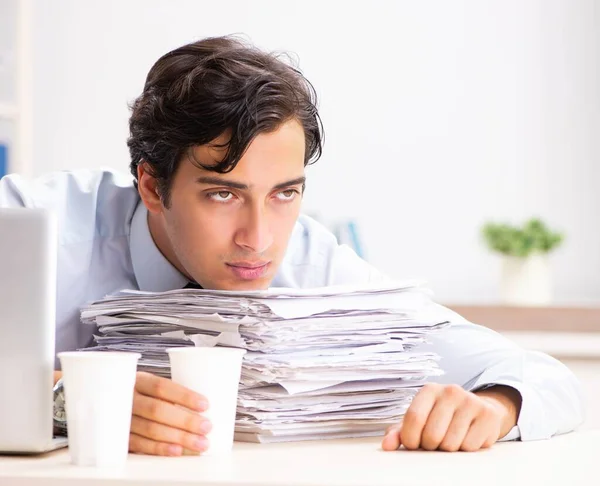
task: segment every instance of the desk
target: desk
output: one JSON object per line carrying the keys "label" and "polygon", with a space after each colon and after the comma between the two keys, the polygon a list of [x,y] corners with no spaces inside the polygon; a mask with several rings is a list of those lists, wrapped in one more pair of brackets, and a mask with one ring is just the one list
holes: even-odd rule
{"label": "desk", "polygon": [[561,360],[570,359],[600,360],[600,306],[590,307],[560,307],[556,306],[544,307],[519,307],[488,305],[457,305],[447,304],[447,306],[471,322],[485,326],[501,333],[524,348],[543,352],[551,355]]}
{"label": "desk", "polygon": [[445,305],[473,323],[480,324],[501,332],[508,331],[527,331],[531,332],[544,331],[567,333],[600,333],[600,305],[588,306],[536,306],[526,307],[495,305],[471,305],[446,303]]}
{"label": "desk", "polygon": [[130,455],[126,469],[120,473],[70,466],[67,451],[60,451],[41,457],[0,458],[0,486],[72,486],[77,485],[106,486],[172,486],[193,485],[311,486],[448,485],[500,485],[505,486],[526,485],[598,485],[600,481],[600,430],[596,429],[558,436],[546,441],[499,443],[492,448],[474,453],[455,453],[408,451],[382,452],[379,438],[264,445],[237,443],[232,454],[223,458],[198,457],[163,458],[137,455]]}

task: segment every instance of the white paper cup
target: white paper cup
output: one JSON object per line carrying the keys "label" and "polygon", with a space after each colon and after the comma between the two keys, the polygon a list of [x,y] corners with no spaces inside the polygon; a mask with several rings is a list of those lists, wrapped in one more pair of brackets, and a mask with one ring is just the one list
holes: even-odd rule
{"label": "white paper cup", "polygon": [[211,432],[206,435],[209,442],[209,447],[207,454],[217,454],[231,451],[233,444],[237,399],[243,355],[247,352],[243,349],[223,347],[180,347],[168,349],[171,368],[171,376],[173,381],[204,396],[209,401],[209,409],[200,414],[209,419],[212,425]]}
{"label": "white paper cup", "polygon": [[141,355],[137,353],[81,351],[83,352],[64,352],[58,354],[62,366],[68,433],[69,451],[72,463],[79,466],[89,466],[118,468],[124,466],[127,459],[137,362]]}

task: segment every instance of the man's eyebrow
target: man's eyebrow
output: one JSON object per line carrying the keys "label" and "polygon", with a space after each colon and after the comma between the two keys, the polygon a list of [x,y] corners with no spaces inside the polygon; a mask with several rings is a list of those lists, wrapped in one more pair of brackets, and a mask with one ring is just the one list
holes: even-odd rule
{"label": "man's eyebrow", "polygon": [[249,185],[233,181],[226,180],[215,177],[205,176],[201,176],[196,179],[196,183],[208,184],[212,184],[242,190],[248,190],[248,186]]}
{"label": "man's eyebrow", "polygon": [[304,185],[306,181],[306,177],[303,176],[283,183],[278,184],[273,187],[273,190],[283,189],[284,188],[297,185]]}
{"label": "man's eyebrow", "polygon": [[[196,179],[196,183],[207,184],[212,184],[235,189],[244,190],[248,190],[249,186],[243,183],[227,180],[221,179],[217,177],[201,176]],[[306,177],[303,176],[298,178],[294,179],[278,184],[273,187],[273,190],[283,189],[284,188],[301,184],[304,185],[306,181]]]}

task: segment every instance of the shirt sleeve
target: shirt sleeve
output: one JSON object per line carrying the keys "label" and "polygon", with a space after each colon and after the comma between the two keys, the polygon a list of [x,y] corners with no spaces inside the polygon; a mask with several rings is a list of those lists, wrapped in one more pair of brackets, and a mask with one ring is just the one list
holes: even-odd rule
{"label": "shirt sleeve", "polygon": [[32,203],[31,199],[28,195],[26,190],[22,186],[24,185],[20,176],[10,175],[0,179],[0,208],[11,208],[30,207]]}
{"label": "shirt sleeve", "polygon": [[439,306],[440,311],[446,314],[451,322],[450,326],[441,332],[431,335],[426,346],[441,357],[441,366],[446,373],[433,381],[441,383],[456,383],[471,391],[476,391],[491,385],[504,385],[512,387],[519,392],[522,398],[522,404],[516,429],[511,430],[505,440],[520,438],[524,440],[547,439],[554,435],[572,431],[583,422],[584,413],[581,386],[572,372],[561,362],[543,353],[525,350],[493,330],[472,323],[446,308]]}
{"label": "shirt sleeve", "polygon": [[[440,358],[440,366],[444,371],[443,375],[434,378],[430,381],[445,384],[457,384],[470,391],[476,391],[489,386],[502,385],[511,387],[521,393],[522,403],[517,425],[502,440],[531,440],[546,439],[554,435],[572,431],[583,422],[584,413],[581,386],[572,372],[561,362],[543,353],[525,350],[495,331],[472,323],[456,313],[440,305],[434,304],[442,320],[450,321],[450,325],[443,330],[429,335],[428,342],[419,349],[436,353]],[[334,252],[331,281],[336,284],[355,283],[370,283],[384,281],[387,277],[360,258],[350,248],[340,246]]]}

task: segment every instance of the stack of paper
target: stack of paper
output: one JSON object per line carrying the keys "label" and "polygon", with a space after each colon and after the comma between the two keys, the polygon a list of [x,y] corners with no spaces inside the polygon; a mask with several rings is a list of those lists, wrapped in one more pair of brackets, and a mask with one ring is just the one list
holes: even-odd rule
{"label": "stack of paper", "polygon": [[447,323],[433,310],[429,293],[417,283],[409,282],[369,288],[333,287],[317,289],[273,289],[266,291],[217,291],[188,289],[159,293],[124,291],[91,304],[82,311],[82,322],[98,326],[95,349],[141,352],[140,369],[169,377],[169,362],[166,349],[177,346],[218,345],[241,347],[248,350],[243,362],[236,427],[236,439],[260,442],[373,435],[378,434],[401,418],[414,395],[427,377],[441,373],[435,354],[417,351],[416,346],[424,341],[428,333],[444,327]]}

